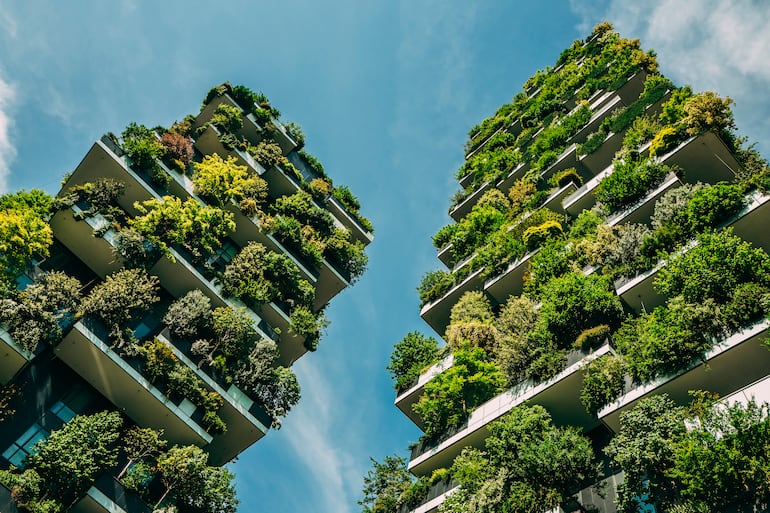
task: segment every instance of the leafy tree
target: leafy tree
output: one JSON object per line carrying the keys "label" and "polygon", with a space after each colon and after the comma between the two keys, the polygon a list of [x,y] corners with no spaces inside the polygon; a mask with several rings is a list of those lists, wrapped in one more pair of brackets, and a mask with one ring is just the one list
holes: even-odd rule
{"label": "leafy tree", "polygon": [[649,160],[638,161],[630,157],[623,160],[616,160],[613,164],[613,172],[602,180],[597,187],[595,194],[597,201],[607,205],[611,211],[615,211],[644,197],[650,189],[658,185],[671,170],[668,166]]}
{"label": "leafy tree", "polygon": [[281,423],[279,418],[286,416],[292,407],[300,400],[301,390],[296,376],[292,370],[282,366],[279,367],[272,369],[268,379],[254,386],[254,395],[265,408],[267,412],[273,419],[272,427],[276,428],[280,428]]}
{"label": "leafy tree", "polygon": [[68,422],[60,429],[52,432],[48,438],[37,443],[26,460],[27,467],[34,470],[41,478],[41,496],[55,498],[65,506],[70,505],[84,494],[99,475],[117,464],[118,442],[123,421],[118,413],[105,411],[91,415],[79,415]]}
{"label": "leafy tree", "polygon": [[426,383],[424,394],[412,408],[422,419],[425,426],[425,437],[432,438],[438,436],[448,428],[459,424],[477,407],[491,398],[502,389],[505,379],[495,364],[486,360],[484,349],[467,347],[454,352],[454,361],[453,366]]}
{"label": "leafy tree", "polygon": [[371,457],[372,467],[364,478],[363,499],[357,503],[363,507],[362,513],[396,513],[398,508],[400,496],[410,487],[413,479],[407,469],[405,457],[393,456],[386,456],[381,463]]}
{"label": "leafy tree", "polygon": [[495,362],[507,378],[508,385],[513,385],[526,378],[526,372],[534,356],[528,334],[537,326],[538,314],[534,302],[525,296],[511,296],[502,308],[496,321],[499,337],[495,358]]}
{"label": "leafy tree", "polygon": [[126,152],[131,159],[139,168],[149,172],[158,167],[156,160],[164,155],[165,147],[156,137],[154,131],[144,126],[131,122],[122,133],[123,147]]}
{"label": "leafy tree", "polygon": [[194,152],[191,140],[187,137],[181,134],[173,132],[167,132],[162,135],[160,141],[165,149],[164,153],[166,157],[181,163],[181,170],[184,171],[187,165],[191,162]]}
{"label": "leafy tree", "polygon": [[[15,278],[25,271],[35,256],[47,257],[49,253],[49,248],[53,241],[52,231],[44,216],[32,209],[27,210],[20,207],[0,210],[0,265],[2,265],[2,277],[6,282],[6,288],[12,288],[11,284]],[[21,200],[11,202],[17,206]]]}
{"label": "leafy tree", "polygon": [[12,298],[0,300],[0,319],[6,326],[12,337],[23,347],[33,352],[40,343],[55,344],[61,339],[63,325],[73,320],[79,306],[81,285],[78,279],[68,276],[61,271],[47,273],[21,291],[14,294]]}
{"label": "leafy tree", "polygon": [[585,373],[579,399],[588,413],[594,414],[603,407],[610,403],[622,393],[624,388],[624,367],[621,359],[614,355],[603,355],[590,362],[585,368]]}
{"label": "leafy tree", "polygon": [[233,200],[239,203],[245,200],[252,200],[257,206],[265,202],[267,195],[267,185],[264,179],[256,175],[250,175],[246,166],[237,165],[235,157],[229,156],[224,161],[218,154],[204,156],[203,162],[194,163],[195,174],[193,180],[196,193],[206,198],[213,199],[217,206],[222,207]]}
{"label": "leafy tree", "polygon": [[436,362],[440,353],[437,340],[432,337],[428,337],[416,331],[408,333],[403,339],[396,343],[390,358],[390,363],[386,368],[391,374],[396,390],[399,390],[408,385],[428,366]]}
{"label": "leafy tree", "polygon": [[167,444],[166,440],[162,439],[163,430],[157,431],[151,428],[143,428],[134,426],[127,430],[122,437],[123,447],[129,460],[118,476],[119,479],[124,475],[127,469],[134,463],[157,457]]}
{"label": "leafy tree", "polygon": [[129,322],[146,311],[160,299],[157,295],[158,285],[157,277],[148,275],[145,271],[138,269],[124,269],[106,277],[104,281],[95,286],[83,301],[81,306],[83,315],[93,316],[105,324],[110,331],[110,335],[116,345],[121,348],[125,343],[124,330]]}
{"label": "leafy tree", "polygon": [[165,453],[160,455],[157,460],[157,466],[161,481],[166,488],[165,493],[157,503],[156,508],[172,491],[176,502],[182,509],[196,513],[235,513],[238,501],[235,495],[235,489],[232,483],[233,475],[223,467],[212,467],[208,465],[208,456],[201,448],[194,446],[174,446]]}
{"label": "leafy tree", "polygon": [[707,91],[693,96],[687,100],[683,107],[685,115],[681,122],[687,126],[687,133],[690,135],[697,135],[712,129],[719,131],[736,128],[732,112],[730,106],[735,103],[731,98],[727,97],[723,99],[711,91]]}
{"label": "leafy tree", "polygon": [[234,215],[216,207],[206,206],[191,198],[183,201],[179,198],[165,195],[162,200],[154,199],[134,204],[141,215],[131,220],[131,227],[158,247],[162,252],[167,252],[168,245],[178,244],[191,253],[194,259],[200,259],[221,247],[222,241],[235,228]]}
{"label": "leafy tree", "polygon": [[212,319],[212,312],[210,299],[197,289],[193,289],[180,298],[173,302],[169,307],[163,319],[164,324],[168,325],[171,335],[185,339],[190,339],[211,325]]}

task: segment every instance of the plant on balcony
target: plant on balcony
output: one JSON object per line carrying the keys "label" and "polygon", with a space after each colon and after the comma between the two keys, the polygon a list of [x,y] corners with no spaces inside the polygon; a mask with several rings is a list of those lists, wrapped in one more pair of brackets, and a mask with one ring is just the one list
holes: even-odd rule
{"label": "plant on balcony", "polygon": [[210,326],[212,321],[212,313],[210,299],[197,289],[189,291],[189,292],[171,304],[163,318],[163,322],[169,329],[172,336],[190,340],[202,331]]}
{"label": "plant on balcony", "polygon": [[216,207],[204,205],[191,198],[184,201],[175,196],[165,196],[161,199],[152,199],[134,205],[141,214],[130,221],[131,228],[144,236],[161,251],[168,254],[168,245],[178,244],[192,255],[193,260],[198,261],[222,246],[223,239],[236,228],[233,214]]}
{"label": "plant on balcony", "polygon": [[420,300],[421,307],[442,296],[452,288],[455,284],[455,280],[453,274],[442,270],[427,272],[423,277],[420,284],[417,288]]}
{"label": "plant on balcony", "polygon": [[517,261],[526,254],[527,249],[525,245],[516,234],[503,228],[492,234],[487,240],[485,245],[479,248],[476,255],[467,267],[468,271],[483,267],[483,271],[479,275],[486,280],[502,274],[510,264]]}
{"label": "plant on balcony", "polygon": [[681,127],[669,126],[665,126],[659,130],[651,140],[649,148],[649,152],[650,156],[659,156],[674,148],[685,139],[684,132]]}
{"label": "plant on balcony", "polygon": [[232,482],[234,477],[227,468],[208,465],[208,456],[200,447],[190,446],[174,446],[157,458],[157,470],[160,476],[160,480],[165,488],[165,492],[155,506],[158,507],[170,493],[174,495],[174,502],[184,511],[199,511],[203,513],[235,513],[239,501],[235,495],[235,488]]}
{"label": "plant on balcony", "polygon": [[554,220],[550,220],[535,226],[531,226],[522,232],[522,242],[526,245],[528,249],[533,249],[538,247],[549,240],[553,240],[563,235],[562,224]]}
{"label": "plant on balcony", "polygon": [[454,352],[454,361],[453,366],[426,383],[424,393],[418,402],[413,405],[413,409],[422,419],[425,427],[424,431],[426,439],[434,439],[449,428],[457,425],[467,418],[473,410],[500,392],[506,381],[494,363],[488,361],[484,349],[467,346]]}
{"label": "plant on balcony", "polygon": [[412,384],[425,369],[439,360],[441,352],[438,346],[438,341],[433,337],[426,336],[416,331],[408,332],[404,338],[395,344],[390,357],[390,362],[386,369],[390,374],[397,392],[403,391],[406,387]]}
{"label": "plant on balcony", "polygon": [[623,356],[631,376],[638,382],[648,382],[658,376],[678,371],[693,363],[695,359],[702,356],[713,344],[712,338],[722,330],[712,301],[696,304],[687,303],[680,297],[674,297],[664,306],[659,306],[649,313],[644,313],[636,318],[631,318],[623,323],[613,337],[619,351]]}
{"label": "plant on balcony", "polygon": [[665,177],[672,169],[665,165],[649,160],[638,160],[628,156],[624,159],[616,160],[613,164],[613,172],[602,180],[597,187],[595,194],[596,200],[604,204],[613,212],[630,205],[644,197],[650,190],[662,182]]}
{"label": "plant on balcony", "polygon": [[[125,451],[128,461],[117,477],[121,479],[132,466],[139,463],[153,462],[158,455],[166,448],[167,441],[162,438],[163,430],[157,431],[151,428],[143,428],[136,426],[132,426],[124,432],[122,438],[124,452]],[[130,489],[136,490],[137,486],[129,486]]]}
{"label": "plant on balcony", "polygon": [[594,415],[602,408],[620,396],[624,389],[624,368],[622,360],[614,355],[603,355],[588,363],[585,368],[583,382],[580,394],[581,402],[589,414]]}
{"label": "plant on balcony", "polygon": [[273,302],[281,303],[288,302],[303,306],[312,306],[314,299],[314,289],[306,280],[302,279],[299,269],[289,257],[283,254],[270,251],[261,244],[255,242],[251,242],[239,252],[227,266],[222,277],[222,289],[225,294],[240,298],[246,301],[258,304]]}
{"label": "plant on balcony", "polygon": [[104,281],[95,286],[82,302],[81,307],[82,315],[95,318],[102,322],[108,329],[111,341],[114,347],[122,348],[126,343],[126,327],[133,319],[138,318],[160,299],[157,294],[158,288],[158,277],[148,275],[145,271],[138,269],[124,269],[106,277]]}
{"label": "plant on balcony", "polygon": [[600,325],[606,324],[613,328],[617,327],[623,317],[623,310],[619,300],[607,279],[594,274],[586,276],[579,272],[572,272],[552,280],[543,287],[541,297],[540,321],[545,329],[553,336],[558,347],[569,349],[583,330]]}
{"label": "plant on balcony", "polygon": [[723,99],[712,92],[709,91],[697,94],[688,99],[683,108],[685,115],[681,122],[687,127],[686,131],[688,135],[698,135],[707,131],[713,130],[719,133],[725,130],[735,129],[735,124],[733,114],[730,106],[735,103],[731,98],[727,97]]}
{"label": "plant on balcony", "polygon": [[[469,255],[484,242],[491,234],[502,226],[506,219],[506,211],[509,203],[498,189],[492,189],[486,193],[472,211],[456,225],[450,238],[452,258],[452,262],[458,262]],[[488,197],[494,197],[497,201],[481,201]]]}
{"label": "plant on balcony", "polygon": [[159,249],[153,244],[142,234],[131,228],[124,228],[118,234],[115,240],[113,252],[121,260],[125,267],[130,268],[139,268],[148,270],[157,262],[161,255]]}
{"label": "plant on balcony", "polygon": [[622,148],[628,151],[633,151],[638,150],[641,146],[650,141],[658,134],[663,127],[657,117],[644,115],[636,118],[628,129],[623,139]]}
{"label": "plant on balcony", "polygon": [[372,223],[365,217],[360,214],[360,204],[357,198],[353,194],[348,187],[344,186],[335,186],[332,191],[332,196],[340,202],[346,210],[366,230],[372,234],[374,230]]}
{"label": "plant on balcony", "polygon": [[167,187],[172,178],[158,165],[157,159],[162,158],[165,153],[165,147],[158,139],[154,131],[144,126],[132,122],[125,129],[121,135],[123,142],[123,148],[133,164],[139,169],[147,173],[153,182],[163,188]]}
{"label": "plant on balcony", "polygon": [[499,335],[493,323],[494,319],[490,303],[483,292],[469,291],[464,294],[453,306],[450,313],[450,323],[446,330],[445,337],[449,346],[452,350],[461,349],[468,344],[473,347],[481,347],[489,356],[494,353],[497,339]]}
{"label": "plant on balcony", "polygon": [[187,136],[174,132],[166,132],[161,137],[160,143],[165,147],[164,157],[180,171],[184,173],[188,165],[192,160],[194,153],[192,142]]}
{"label": "plant on balcony", "polygon": [[712,299],[718,303],[724,303],[729,300],[731,291],[739,284],[753,282],[766,286],[770,283],[770,258],[763,250],[753,247],[733,234],[730,228],[716,233],[704,233],[698,237],[698,244],[689,250],[673,258],[661,270],[655,280],[656,290],[669,296],[682,295],[689,303],[699,303]]}
{"label": "plant on balcony", "polygon": [[349,232],[336,227],[331,236],[327,238],[324,253],[325,257],[337,267],[345,275],[350,284],[354,284],[367,268],[368,260],[363,243],[357,240],[352,241]]}
{"label": "plant on balcony", "polygon": [[329,322],[323,312],[315,312],[305,305],[293,307],[290,314],[290,331],[295,334],[304,338],[304,347],[310,351],[315,351],[319,342],[322,331],[328,326]]}
{"label": "plant on balcony", "polygon": [[555,427],[547,410],[538,405],[530,406],[521,405],[514,408],[499,420],[489,424],[490,435],[485,442],[485,450],[467,448],[455,461],[450,470],[455,479],[460,482],[460,488],[448,498],[441,507],[440,511],[463,513],[483,511],[508,511],[513,512],[544,511],[556,508],[568,498],[580,485],[598,476],[599,468],[594,456],[590,440],[573,427]]}
{"label": "plant on balcony", "polygon": [[[4,288],[9,289],[15,288],[12,283],[15,278],[25,271],[36,256],[46,257],[49,253],[49,248],[53,241],[52,231],[47,222],[47,214],[42,208],[38,209],[27,208],[25,198],[21,197],[13,199],[4,199],[5,207],[0,212],[0,265],[2,265],[2,277],[5,281]],[[35,201],[30,196],[29,201]]]}
{"label": "plant on balcony", "polygon": [[362,513],[397,513],[401,496],[408,490],[413,481],[412,476],[407,469],[406,460],[400,456],[386,456],[381,463],[370,457],[373,466],[367,473],[363,480],[362,499],[357,503],[363,507]]}
{"label": "plant on balcony", "polygon": [[226,103],[222,103],[216,107],[210,122],[220,127],[225,131],[232,133],[238,131],[242,126],[243,121],[241,111],[238,107],[230,105]]}
{"label": "plant on balcony", "polygon": [[267,183],[259,176],[250,174],[246,166],[238,165],[235,157],[229,156],[224,160],[216,154],[204,156],[203,161],[194,163],[194,171],[193,184],[197,194],[213,202],[216,206],[224,207],[231,202],[235,202],[248,215],[255,215],[267,198]]}
{"label": "plant on balcony", "polygon": [[77,279],[69,276],[62,272],[51,272],[43,275],[23,290],[14,292],[10,297],[0,301],[0,319],[16,342],[29,351],[33,353],[40,343],[55,345],[61,340],[62,332],[74,319],[80,303],[80,292],[82,285]]}
{"label": "plant on balcony", "polygon": [[281,149],[276,143],[263,141],[255,147],[253,155],[259,163],[267,169],[279,164],[283,164],[285,159]]}
{"label": "plant on balcony", "polygon": [[118,442],[123,421],[119,413],[106,411],[90,415],[80,415],[73,418],[60,429],[52,431],[47,438],[36,443],[25,460],[25,471],[19,474],[18,469],[0,470],[0,482],[11,488],[18,504],[34,513],[56,513],[66,510],[85,494],[98,476],[117,464]]}
{"label": "plant on balcony", "polygon": [[118,205],[118,200],[124,193],[126,186],[124,182],[108,178],[99,178],[95,181],[76,185],[69,188],[62,194],[54,199],[51,207],[53,211],[68,209],[78,203],[85,202],[89,207],[76,214],[72,215],[77,219],[85,219],[100,214],[110,221],[119,222],[124,219],[125,215]]}
{"label": "plant on balcony", "polygon": [[460,196],[453,202],[453,206],[458,204],[486,181],[496,181],[513,169],[522,162],[522,155],[520,151],[511,147],[480,152],[468,159],[458,171],[458,179],[468,175],[472,175],[471,183],[464,190]]}

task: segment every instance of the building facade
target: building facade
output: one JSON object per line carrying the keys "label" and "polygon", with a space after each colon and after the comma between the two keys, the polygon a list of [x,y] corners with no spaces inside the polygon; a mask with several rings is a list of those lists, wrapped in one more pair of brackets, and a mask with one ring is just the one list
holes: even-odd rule
{"label": "building facade", "polygon": [[[677,490],[661,492],[649,467],[642,494],[630,479],[624,492],[623,461],[613,440],[631,428],[632,415],[651,397],[664,394],[672,409],[691,403],[690,390],[703,390],[717,395],[730,404],[769,400],[770,351],[762,344],[768,332],[767,312],[770,196],[767,187],[767,163],[735,135],[729,99],[676,86],[659,73],[654,55],[602,24],[562,53],[555,65],[535,73],[511,102],[469,132],[465,162],[457,174],[460,188],[448,213],[454,222],[436,233],[433,242],[446,269],[427,273],[420,285],[421,317],[445,342],[412,332],[397,344],[389,366],[397,386],[395,405],[425,433],[413,447],[406,468],[415,477],[402,494],[382,493],[379,504],[390,494],[389,511],[424,513],[439,511],[618,511],[618,489],[626,510],[661,511],[683,499]],[[560,456],[551,456],[545,439],[571,440],[576,431],[588,442],[599,472],[573,462],[583,455],[565,448]],[[537,441],[525,441],[521,430],[527,415],[547,416],[547,425]],[[757,509],[767,505],[766,490],[753,492]],[[733,511],[747,504],[714,505],[712,510]],[[541,461],[533,463],[531,453],[539,453]]]}
{"label": "building facade", "polygon": [[[234,509],[229,475],[219,469],[268,433],[299,399],[299,386],[290,365],[316,346],[326,323],[323,312],[330,300],[359,277],[366,267],[365,247],[373,240],[371,223],[359,213],[360,204],[345,186],[335,186],[317,159],[303,149],[304,137],[298,125],[280,123],[279,113],[262,94],[224,84],[210,90],[199,113],[163,129],[130,124],[119,138],[111,133],[96,141],[53,200],[38,192],[8,195],[3,210],[7,224],[23,211],[32,217],[19,224],[38,235],[21,242],[41,241],[6,278],[0,336],[0,470],[0,510],[111,512],[190,511],[220,511]],[[116,412],[111,428],[96,432],[92,438],[106,437],[106,447],[69,446],[63,428],[77,416]],[[45,478],[51,472],[77,475],[77,482],[53,486]],[[83,453],[88,461],[67,471],[67,451]],[[33,456],[53,450],[55,444],[63,444],[54,464]]]}

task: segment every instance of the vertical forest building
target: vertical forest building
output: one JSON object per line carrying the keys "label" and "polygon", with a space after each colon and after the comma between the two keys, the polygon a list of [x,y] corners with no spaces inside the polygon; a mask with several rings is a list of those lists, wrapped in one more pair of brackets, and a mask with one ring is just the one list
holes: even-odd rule
{"label": "vertical forest building", "polygon": [[735,132],[730,99],[677,86],[659,72],[654,54],[641,49],[638,40],[624,39],[605,23],[564,51],[553,66],[535,73],[514,98],[470,131],[463,164],[456,176],[460,185],[449,212],[452,221],[432,238],[444,269],[427,273],[419,286],[422,318],[443,340],[412,332],[396,345],[389,367],[396,385],[395,405],[425,433],[412,445],[409,458],[390,457],[376,464],[365,480],[363,510],[394,513],[471,512],[760,511],[769,506],[770,428],[765,400],[770,400],[770,351],[766,346],[770,300],[770,182],[767,162]]}
{"label": "vertical forest building", "polygon": [[236,502],[231,475],[223,466],[268,433],[300,398],[300,386],[290,366],[308,351],[315,351],[326,323],[323,311],[332,298],[357,280],[366,267],[365,247],[372,241],[372,227],[348,187],[334,184],[317,159],[304,150],[304,135],[296,124],[279,122],[280,112],[263,96],[241,86],[222,85],[211,89],[200,110],[167,128],[130,124],[119,137],[108,133],[93,145],[53,199],[39,190],[0,196],[4,268],[0,314],[0,511],[122,513],[235,511]]}

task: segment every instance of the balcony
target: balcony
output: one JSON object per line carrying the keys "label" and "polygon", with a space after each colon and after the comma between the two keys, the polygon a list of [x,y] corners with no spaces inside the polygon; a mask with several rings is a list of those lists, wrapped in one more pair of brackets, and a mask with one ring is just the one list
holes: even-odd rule
{"label": "balcony", "polygon": [[562,206],[564,210],[574,216],[578,215],[585,210],[592,208],[595,203],[595,192],[596,188],[603,179],[611,174],[613,170],[613,166],[611,163],[609,166],[578,188],[569,196],[564,199]]}
{"label": "balcony", "polygon": [[720,399],[719,403],[732,406],[737,405],[745,405],[752,401],[758,404],[765,403],[770,403],[770,376],[766,376]]}
{"label": "balcony", "polygon": [[354,217],[350,215],[336,198],[329,196],[326,201],[326,206],[331,213],[333,217],[341,223],[343,227],[349,231],[354,239],[361,241],[365,246],[372,242],[374,238],[373,234],[364,228]]}
{"label": "balcony", "polygon": [[216,154],[225,159],[228,157],[234,157],[238,165],[245,166],[252,172],[262,177],[266,172],[265,168],[260,164],[249,154],[236,148],[228,149],[223,145],[220,139],[220,133],[218,129],[212,125],[209,125],[204,132],[200,134],[193,144],[199,151],[205,155],[211,155]]}
{"label": "balcony", "polygon": [[579,174],[583,174],[581,165],[577,158],[577,146],[573,143],[563,150],[555,162],[542,171],[540,175],[542,179],[547,181],[549,179],[554,175],[570,168],[575,168]]}
{"label": "balcony", "polygon": [[706,390],[723,395],[728,395],[766,376],[770,363],[770,354],[763,342],[767,338],[770,321],[763,320],[715,344],[713,348],[707,352],[703,360],[694,360],[691,365],[679,372],[658,378],[649,383],[635,387],[599,412],[599,418],[611,429],[615,432],[619,431],[621,414],[630,409],[640,400],[651,395],[667,393],[676,403],[683,404],[689,401],[688,390]]}
{"label": "balcony", "polygon": [[227,426],[227,432],[213,435],[213,439],[206,447],[206,451],[210,453],[209,460],[211,465],[221,465],[231,460],[266,434],[272,421],[268,414],[257,404],[236,387],[232,385],[226,390],[204,372],[183,353],[161,334],[157,338],[171,347],[177,359],[195,372],[199,379],[203,381],[208,389],[217,393],[224,399],[224,404],[217,413]]}
{"label": "balcony", "polygon": [[507,195],[510,189],[516,181],[524,177],[530,168],[530,161],[524,161],[517,166],[512,170],[497,184],[497,188]]}
{"label": "balcony", "polygon": [[499,304],[505,303],[509,297],[514,295],[519,296],[523,291],[523,277],[528,268],[529,261],[539,250],[539,248],[529,252],[509,265],[507,269],[501,274],[486,281],[484,285],[484,291]]}
{"label": "balcony", "polygon": [[74,186],[96,181],[100,178],[108,178],[123,182],[126,186],[124,193],[118,200],[119,205],[132,216],[136,216],[138,212],[134,206],[135,202],[142,202],[154,198],[159,199],[160,195],[153,191],[137,173],[131,169],[126,156],[119,156],[102,140],[98,140],[92,147],[63,186],[61,190],[65,191]]}
{"label": "balcony", "polygon": [[454,220],[458,222],[470,212],[484,194],[484,193],[493,188],[492,182],[486,181],[460,203],[450,210],[449,214]]}
{"label": "balcony", "polygon": [[453,356],[451,353],[443,359],[429,368],[429,369],[419,375],[415,383],[405,390],[399,392],[395,400],[395,405],[413,422],[422,429],[424,425],[421,418],[412,410],[412,406],[419,401],[423,394],[425,384],[434,377],[452,366],[453,362]]}
{"label": "balcony", "polygon": [[73,513],[152,513],[153,509],[134,493],[126,490],[118,480],[109,474],[105,474],[96,480],[84,497],[69,510]]}
{"label": "balcony", "polygon": [[570,138],[568,142],[582,142],[586,140],[589,135],[598,129],[603,120],[609,116],[615,108],[623,108],[624,104],[618,94],[610,92],[602,96],[596,101],[589,106],[594,113],[589,121],[575,134]]}
{"label": "balcony", "polygon": [[[706,183],[716,183],[720,181],[733,181],[740,169],[740,165],[720,137],[712,132],[706,132],[700,135],[692,137],[664,155],[658,157],[658,161],[669,166],[678,166],[684,170],[682,178],[686,183],[694,183],[698,181]],[[649,143],[642,147],[641,151],[649,150]]]}
{"label": "balcony", "polygon": [[452,430],[443,439],[436,443],[424,443],[414,448],[407,468],[417,476],[428,475],[437,468],[448,467],[465,446],[469,446],[481,448],[489,435],[488,424],[498,419],[515,407],[524,403],[541,405],[549,411],[556,425],[573,425],[588,429],[598,426],[597,418],[588,414],[579,399],[584,374],[583,369],[589,362],[602,355],[613,352],[607,342],[600,348],[570,364],[556,376],[540,383],[525,381],[481,405],[472,413],[464,424]]}
{"label": "balcony", "polygon": [[[74,205],[69,209],[56,212],[50,221],[50,225],[57,240],[74,253],[96,274],[103,278],[112,273],[119,270],[122,266],[122,260],[114,251],[116,232],[110,228],[110,222],[98,213],[81,221],[75,218],[84,212],[78,205]],[[96,236],[94,231],[98,232],[107,230],[102,237]]]}
{"label": "balcony", "polygon": [[4,328],[0,327],[0,385],[5,385],[35,356],[18,344]]}
{"label": "balcony", "polygon": [[650,191],[642,198],[636,202],[614,213],[606,219],[606,224],[610,226],[635,223],[642,224],[649,224],[652,215],[654,211],[655,203],[667,192],[681,186],[682,182],[678,176],[672,172],[667,175],[660,184]]}
{"label": "balcony", "polygon": [[647,77],[647,72],[642,70],[637,72],[626,81],[624,85],[623,85],[615,91],[620,97],[624,104],[629,105],[635,101],[641,94],[644,88],[645,81]]}
{"label": "balcony", "polygon": [[398,509],[396,513],[436,513],[441,504],[445,501],[448,496],[455,492],[459,485],[456,481],[450,480],[442,480],[429,487],[427,495],[424,500],[417,505],[410,509],[407,505],[403,505]]}
{"label": "balcony", "polygon": [[123,411],[138,425],[164,430],[164,437],[172,444],[193,444],[202,447],[212,442],[213,438],[193,418],[196,409],[194,405],[187,400],[182,400],[179,404],[175,404],[136,369],[123,359],[103,340],[104,334],[100,335],[94,331],[100,331],[95,325],[93,330],[82,321],[77,323],[54,350],[56,356],[64,362],[117,407]]}
{"label": "balcony", "polygon": [[445,294],[441,297],[426,304],[421,308],[420,317],[437,332],[441,336],[444,332],[449,322],[450,311],[453,306],[465,292],[473,290],[480,290],[483,286],[483,282],[480,276],[483,269],[478,269],[472,273],[461,282],[453,287]]}

